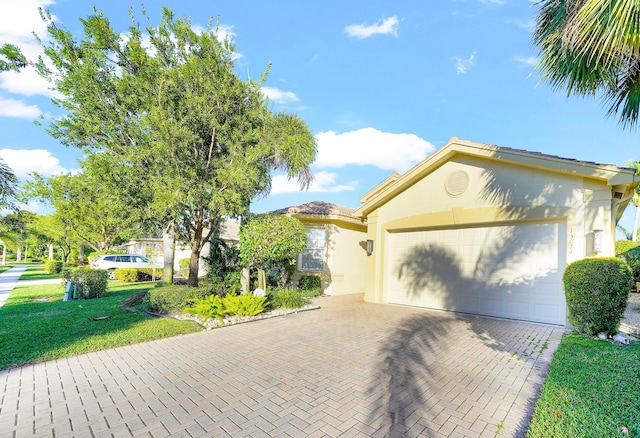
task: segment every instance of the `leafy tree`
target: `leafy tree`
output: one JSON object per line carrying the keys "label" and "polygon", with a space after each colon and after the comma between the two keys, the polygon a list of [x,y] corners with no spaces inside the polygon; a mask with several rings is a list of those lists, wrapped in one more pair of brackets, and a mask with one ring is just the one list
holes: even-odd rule
{"label": "leafy tree", "polygon": [[114,189],[114,196],[151,196],[146,202],[137,201],[135,205],[146,205],[148,210],[143,217],[174,225],[177,239],[190,245],[192,251],[188,284],[196,287],[199,258],[202,247],[213,236],[222,217],[236,217],[248,210],[250,200],[270,191],[271,169],[284,170],[290,178],[297,177],[302,186],[308,186],[312,178],[309,166],[316,154],[315,140],[305,122],[295,115],[272,112],[260,90],[266,71],[258,81],[242,81],[234,71],[235,50],[230,41],[219,41],[214,27],[210,25],[200,33],[193,30],[189,19],[176,19],[171,11],[165,8],[159,25],[146,27],[147,36],[140,30],[132,13],[130,26],[125,38],[115,32],[107,18],[99,10],[82,21],[84,37],[77,41],[68,30],[60,27],[45,13],[50,41],[44,49],[52,67],[40,61],[37,67],[40,74],[49,79],[61,97],[53,100],[65,113],[50,125],[49,132],[64,144],[82,148],[88,153],[99,151],[126,183]]}
{"label": "leafy tree", "polygon": [[15,250],[16,252],[21,251],[28,239],[29,234],[28,229],[35,220],[36,216],[34,213],[22,210],[17,212],[8,214],[0,219],[0,238],[5,246]]}
{"label": "leafy tree", "polygon": [[255,215],[241,226],[239,234],[240,242],[240,256],[244,265],[257,267],[262,272],[259,276],[259,287],[265,288],[264,270],[270,261],[282,261],[304,251],[307,247],[306,231],[300,220],[288,216],[271,214]]}
{"label": "leafy tree", "polygon": [[32,179],[26,183],[22,193],[26,197],[35,198],[50,205],[55,209],[50,223],[57,228],[51,234],[58,243],[84,242],[96,251],[102,251],[126,241],[136,232],[137,219],[136,210],[131,208],[117,196],[118,192],[111,190],[109,186],[97,176],[88,172],[74,175],[70,173],[45,178],[36,173],[32,173]]}
{"label": "leafy tree", "polygon": [[640,105],[640,2],[627,0],[540,0],[538,4],[540,8],[533,41],[540,51],[541,60],[537,68],[543,77],[556,89],[566,89],[568,95],[593,95],[602,91],[604,101],[609,104],[608,115],[619,114],[619,120],[622,126],[633,126],[637,124]]}
{"label": "leafy tree", "polygon": [[64,216],[59,216],[54,214],[43,216],[38,216],[30,230],[43,237],[45,242],[54,246],[63,262],[68,262],[71,254],[74,248],[78,248],[81,244],[81,242],[74,231],[70,226],[70,221],[63,221]]}

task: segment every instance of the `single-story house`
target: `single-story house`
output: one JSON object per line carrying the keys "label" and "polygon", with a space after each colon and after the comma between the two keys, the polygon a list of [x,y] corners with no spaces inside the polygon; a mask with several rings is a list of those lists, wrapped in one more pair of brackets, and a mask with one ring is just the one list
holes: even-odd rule
{"label": "single-story house", "polygon": [[353,209],[321,201],[314,201],[307,203],[277,210],[272,213],[291,216],[300,220],[306,228],[308,245],[307,250],[298,256],[296,271],[293,277],[294,282],[304,275],[316,275],[321,277],[322,281],[323,292],[328,295],[339,295],[363,292],[365,287],[365,271],[367,226],[359,219],[353,216]]}
{"label": "single-story house", "polygon": [[[143,236],[132,240],[123,245],[128,254],[136,254],[146,256],[159,263],[163,263],[163,240],[161,236]],[[236,245],[239,240],[239,223],[231,220],[227,220],[221,225],[220,232],[220,238],[230,245]],[[174,272],[179,272],[180,268],[179,264],[181,259],[190,258],[191,252],[190,246],[176,241],[174,257]],[[206,266],[203,257],[207,257],[210,253],[209,243],[205,243],[200,255],[199,276],[206,276]]]}
{"label": "single-story house", "polygon": [[[398,304],[562,325],[568,324],[562,281],[563,272],[568,263],[590,256],[614,254],[615,227],[639,182],[635,170],[462,140],[454,137],[444,146],[402,175],[394,174],[363,196],[360,205],[352,214],[367,226],[366,238],[357,237],[370,242],[371,255],[365,257],[365,301]],[[346,279],[356,260],[356,254],[347,256],[348,264],[341,266],[337,257],[342,251],[337,240],[330,253],[334,259],[330,266],[334,282],[336,274]],[[348,224],[355,230],[362,230],[350,217]],[[353,287],[350,292],[360,292],[359,287]]]}

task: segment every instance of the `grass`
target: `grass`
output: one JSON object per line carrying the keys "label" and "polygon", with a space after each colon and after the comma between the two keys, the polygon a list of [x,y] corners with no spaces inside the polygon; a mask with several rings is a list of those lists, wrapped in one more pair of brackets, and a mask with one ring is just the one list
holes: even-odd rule
{"label": "grass", "polygon": [[633,342],[627,346],[617,346],[605,341],[600,341],[573,333],[564,337],[555,355],[535,408],[533,417],[527,433],[527,438],[540,437],[640,437],[640,342]]}
{"label": "grass", "polygon": [[12,268],[12,266],[8,265],[4,266],[0,266],[0,273],[4,272]]}
{"label": "grass", "polygon": [[50,274],[45,271],[44,264],[35,265],[29,266],[25,272],[21,275],[20,280],[30,280],[51,279],[55,279],[62,278],[62,274]]}
{"label": "grass", "polygon": [[[134,294],[145,292],[156,285],[152,283],[127,284],[112,283],[104,298],[63,302],[64,289],[62,284],[16,287],[6,303],[0,309],[0,369],[4,369],[126,345],[203,330],[192,321],[179,321],[167,318],[156,318],[144,314],[123,310],[122,305],[127,298]],[[88,319],[109,316],[109,318],[96,321]]]}

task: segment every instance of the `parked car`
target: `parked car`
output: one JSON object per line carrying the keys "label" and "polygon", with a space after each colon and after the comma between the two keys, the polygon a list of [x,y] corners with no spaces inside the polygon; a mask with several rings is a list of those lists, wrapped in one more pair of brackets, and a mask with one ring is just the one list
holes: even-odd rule
{"label": "parked car", "polygon": [[90,262],[90,268],[104,269],[109,271],[109,279],[115,279],[114,273],[115,269],[124,268],[162,268],[162,264],[151,261],[149,258],[139,255],[113,254],[105,254],[107,255],[102,255]]}

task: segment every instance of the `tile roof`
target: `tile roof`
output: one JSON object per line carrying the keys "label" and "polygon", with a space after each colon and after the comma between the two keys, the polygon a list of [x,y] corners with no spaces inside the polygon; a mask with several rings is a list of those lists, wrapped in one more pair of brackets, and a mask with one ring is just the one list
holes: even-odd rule
{"label": "tile roof", "polygon": [[274,214],[297,214],[320,215],[330,215],[339,216],[356,219],[353,214],[354,210],[350,208],[322,201],[313,201],[308,203],[298,205],[280,209],[273,211]]}

